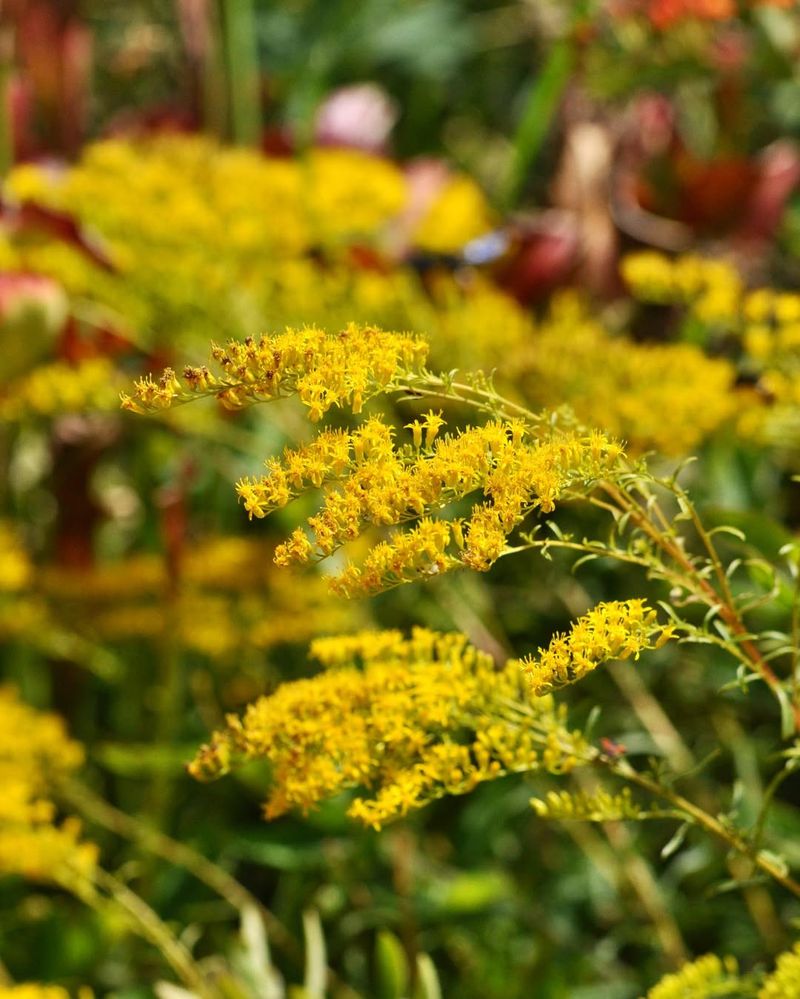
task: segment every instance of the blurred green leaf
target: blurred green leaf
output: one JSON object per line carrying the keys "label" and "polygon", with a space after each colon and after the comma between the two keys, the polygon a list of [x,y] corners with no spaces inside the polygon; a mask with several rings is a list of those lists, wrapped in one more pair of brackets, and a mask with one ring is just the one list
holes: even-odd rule
{"label": "blurred green leaf", "polygon": [[376,999],[406,999],[409,983],[409,973],[407,959],[401,943],[395,935],[387,931],[383,931],[376,937],[375,956]]}

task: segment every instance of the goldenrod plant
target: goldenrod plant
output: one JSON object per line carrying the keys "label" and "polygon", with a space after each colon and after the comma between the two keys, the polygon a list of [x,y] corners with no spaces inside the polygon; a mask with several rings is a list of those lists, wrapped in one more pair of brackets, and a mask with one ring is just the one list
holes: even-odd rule
{"label": "goldenrod plant", "polygon": [[[312,423],[337,406],[354,426],[321,430],[307,444],[267,460],[267,475],[239,481],[236,490],[250,517],[262,518],[310,491],[322,493],[320,510],[274,549],[278,567],[324,559],[369,531],[370,546],[362,560],[330,578],[339,594],[372,593],[466,569],[486,573],[498,560],[530,550],[553,560],[559,551],[573,552],[580,562],[633,565],[656,598],[601,602],[537,652],[499,664],[470,644],[465,635],[388,631],[319,640],[311,649],[324,670],[313,678],[284,683],[217,731],[189,768],[199,778],[217,777],[254,760],[269,761],[268,819],[294,808],[306,812],[330,796],[355,789],[347,814],[375,828],[445,795],[460,795],[505,775],[540,771],[586,781],[531,802],[539,818],[603,823],[671,818],[677,830],[673,851],[691,827],[707,834],[730,859],[735,880],[744,887],[752,876],[800,899],[800,884],[766,839],[770,806],[778,788],[794,772],[800,716],[797,681],[797,548],[788,543],[774,563],[755,557],[741,531],[723,524],[707,525],[677,472],[659,475],[613,440],[562,413],[532,412],[503,396],[483,377],[433,373],[424,367],[425,344],[402,335],[351,326],[339,333],[300,331],[214,349],[219,375],[202,368],[140,381],[122,405],[137,412],[153,412],[206,395],[237,406],[297,395]],[[772,760],[755,822],[747,825],[692,796],[689,757],[672,722],[650,706],[638,714],[656,745],[674,739],[679,748],[638,765],[622,745],[568,725],[566,687],[608,662],[625,663],[624,670],[648,671],[647,661],[665,646],[706,649],[721,671],[722,696],[741,706],[764,686],[774,698],[773,726],[787,750]],[[707,957],[664,980],[650,995],[732,995],[742,988],[731,961]],[[471,412],[480,422],[449,429],[442,410],[430,410],[399,426],[361,409],[380,396]],[[557,523],[563,508],[585,507],[608,521],[593,520],[594,534],[569,533]],[[795,966],[787,955],[760,987],[759,995],[794,995],[781,989]],[[772,606],[771,627],[761,633],[750,623]]]}
{"label": "goldenrod plant", "polygon": [[798,0],[359,0],[15,1],[0,14],[0,999],[800,999],[800,559],[798,497],[800,415]]}

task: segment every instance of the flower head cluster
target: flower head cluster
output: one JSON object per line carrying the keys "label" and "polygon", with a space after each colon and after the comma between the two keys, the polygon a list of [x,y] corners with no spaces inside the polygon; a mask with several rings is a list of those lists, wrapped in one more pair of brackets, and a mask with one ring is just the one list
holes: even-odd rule
{"label": "flower head cluster", "polygon": [[548,699],[532,704],[523,725],[508,705],[529,703],[523,678],[515,662],[498,669],[490,657],[470,646],[464,636],[439,634],[419,629],[406,639],[396,632],[327,639],[315,649],[329,669],[313,678],[286,683],[248,708],[243,718],[228,716],[227,727],[202,748],[189,768],[194,777],[213,779],[244,761],[262,759],[270,763],[271,788],[264,812],[272,819],[294,808],[306,810],[350,787],[365,792],[351,803],[347,814],[375,828],[445,794],[464,794],[477,784],[513,772],[543,768],[555,772],[567,771],[580,763],[586,747],[579,733],[567,731],[563,712]]}
{"label": "flower head cluster", "polygon": [[[45,620],[34,618],[29,625],[40,637],[52,630],[63,635],[72,634],[84,641],[120,642],[134,638],[158,640],[168,633],[180,646],[211,658],[232,657],[249,649],[263,650],[277,644],[305,642],[321,634],[367,623],[365,608],[332,599],[322,575],[309,574],[299,589],[287,575],[276,570],[270,560],[271,546],[259,539],[219,536],[188,543],[177,566],[168,567],[164,558],[155,554],[134,556],[114,562],[101,562],[88,569],[69,569],[59,566],[41,566],[27,577],[41,602]],[[21,609],[19,600],[14,607],[14,621],[19,622]],[[0,634],[5,634],[5,622],[0,617]]]}
{"label": "flower head cluster", "polygon": [[74,819],[68,819],[59,825],[55,824],[55,807],[48,795],[52,785],[78,767],[84,758],[82,748],[68,738],[61,720],[53,715],[39,713],[20,702],[15,691],[3,686],[0,690],[0,785],[4,789],[0,801],[0,872],[21,874],[32,879],[66,882],[76,875],[90,875],[95,865],[97,852],[94,845],[79,841],[80,827]]}
{"label": "flower head cluster", "polygon": [[[406,328],[412,306],[424,303],[424,292],[411,269],[387,264],[387,244],[397,238],[396,225],[411,201],[412,187],[401,168],[387,159],[348,149],[313,149],[296,158],[266,156],[258,151],[224,147],[198,136],[162,136],[139,141],[107,140],[86,146],[79,163],[58,172],[34,165],[17,166],[5,181],[7,194],[67,213],[96,238],[96,250],[113,265],[104,269],[79,248],[58,240],[27,240],[0,233],[0,265],[50,276],[106,323],[124,331],[137,344],[190,348],[211,338],[221,329],[242,337],[258,330],[314,322],[333,327],[354,320]],[[467,239],[485,228],[486,201],[472,183],[457,177],[433,201],[421,223],[421,238],[430,239],[432,218],[441,245],[455,252],[461,244],[446,246],[447,240]]]}
{"label": "flower head cluster", "polygon": [[566,790],[549,792],[543,799],[533,798],[531,804],[538,817],[550,820],[568,820],[598,822],[630,820],[643,818],[643,811],[640,805],[634,801],[629,788],[624,788],[619,794],[613,794],[603,789],[590,794],[585,792],[572,793]]}
{"label": "flower head cluster", "polygon": [[433,288],[433,301],[422,311],[415,303],[412,315],[417,326],[429,332],[432,364],[495,371],[498,385],[509,398],[522,398],[528,406],[552,409],[569,405],[583,426],[599,428],[624,441],[631,454],[652,450],[669,455],[687,455],[720,429],[751,400],[735,389],[736,369],[727,359],[708,357],[697,345],[686,343],[641,343],[606,327],[586,301],[573,292],[562,292],[553,298],[545,315],[538,322],[513,299],[484,281],[474,280],[465,290],[442,278]]}
{"label": "flower head cluster", "polygon": [[744,321],[742,339],[750,372],[758,375],[758,385],[771,404],[762,412],[755,415],[761,418],[747,420],[741,428],[744,435],[751,428],[755,437],[780,446],[798,441],[797,423],[800,412],[800,294],[762,288],[749,293],[743,304]]}
{"label": "flower head cluster", "polygon": [[623,260],[621,266],[623,277],[634,295],[642,301],[687,306],[691,316],[708,326],[719,323],[741,336],[747,355],[758,361],[763,361],[777,354],[800,350],[800,294],[775,290],[767,287],[747,290],[736,268],[726,261],[688,255],[673,259],[652,250],[630,255]]}
{"label": "flower head cluster", "polygon": [[17,592],[24,589],[29,585],[32,578],[33,570],[26,549],[12,523],[0,520],[0,594]]}
{"label": "flower head cluster", "polygon": [[512,383],[520,387],[529,401],[548,408],[568,403],[584,425],[603,429],[625,441],[632,453],[654,449],[664,454],[680,455],[689,453],[742,409],[743,401],[735,390],[736,369],[727,360],[707,357],[696,345],[684,343],[654,344],[633,342],[626,337],[613,335],[588,313],[586,305],[570,294],[555,299],[549,315],[539,324],[531,338],[516,349],[505,371]]}
{"label": "flower head cluster", "polygon": [[792,950],[782,954],[777,959],[775,969],[764,981],[758,993],[758,999],[798,999],[800,995],[800,943],[796,943]]}
{"label": "flower head cluster", "polygon": [[448,181],[430,206],[413,233],[414,245],[429,252],[446,254],[456,252],[473,240],[483,235],[492,228],[492,222],[485,196],[476,183],[466,175],[456,175]]}
{"label": "flower head cluster", "polygon": [[120,392],[124,383],[121,375],[107,358],[98,357],[84,360],[74,365],[63,362],[55,362],[38,367],[9,385],[0,389],[0,419],[17,421],[33,417],[50,417],[68,413],[82,413],[100,411],[111,412],[118,408]]}
{"label": "flower head cluster", "polygon": [[778,292],[768,288],[760,288],[748,293],[743,302],[743,315],[745,323],[743,334],[744,345],[748,355],[758,361],[769,361],[787,354],[800,355],[800,293]]}
{"label": "flower head cluster", "polygon": [[212,359],[221,372],[216,376],[206,367],[186,367],[181,381],[170,368],[157,381],[148,376],[136,382],[134,396],[123,395],[123,407],[136,412],[155,412],[200,395],[214,395],[229,409],[295,394],[307,408],[310,420],[317,422],[332,406],[346,406],[358,414],[365,401],[382,391],[401,372],[421,368],[427,352],[427,344],[417,337],[351,325],[338,333],[330,334],[318,329],[287,330],[283,333],[240,341],[230,340],[225,347],[214,346]]}
{"label": "flower head cluster", "polygon": [[640,300],[660,304],[687,304],[695,318],[708,325],[732,325],[738,320],[744,288],[742,280],[736,268],[726,261],[688,254],[673,259],[655,251],[645,251],[627,256],[621,263],[622,276],[633,294]]}
{"label": "flower head cluster", "polygon": [[739,976],[738,962],[732,957],[720,958],[712,954],[707,954],[685,965],[678,971],[667,975],[656,985],[648,991],[646,999],[709,999],[728,996],[732,999],[741,995],[742,981]]}
{"label": "flower head cluster", "polygon": [[[415,521],[413,528],[395,533],[372,549],[361,566],[349,565],[334,586],[342,593],[374,592],[403,581],[461,566],[485,572],[503,552],[509,535],[532,509],[550,512],[568,487],[588,488],[593,480],[612,470],[622,455],[621,447],[601,434],[554,433],[539,440],[525,441],[526,427],[518,422],[492,422],[480,427],[469,427],[453,435],[441,433],[444,420],[432,410],[409,425],[413,442],[399,447],[394,444],[394,430],[374,417],[352,432],[326,430],[304,447],[285,451],[282,459],[267,460],[268,475],[238,482],[237,491],[250,515],[262,517],[309,489],[324,487],[322,506],[308,521],[311,537],[300,527],[276,551],[276,562],[282,566],[324,557],[361,535],[368,526],[396,526]],[[435,519],[438,513],[473,494],[479,494],[467,518]]]}
{"label": "flower head cluster", "polygon": [[200,136],[163,136],[145,141],[107,140],[88,146],[77,166],[56,176],[41,168],[27,165],[12,171],[7,188],[18,198],[29,198],[72,213],[96,228],[122,256],[121,264],[148,248],[158,254],[154,264],[164,263],[166,249],[194,242],[194,247],[230,247],[240,254],[272,252],[290,256],[323,243],[357,235],[361,238],[373,236],[403,209],[407,187],[402,173],[392,162],[356,150],[314,149],[303,159],[270,158],[251,150],[224,148]]}
{"label": "flower head cluster", "polygon": [[659,625],[655,612],[642,598],[627,601],[602,603],[575,621],[567,634],[554,636],[546,649],[539,648],[537,656],[526,657],[522,662],[525,671],[528,675],[533,695],[539,696],[581,679],[601,664],[615,659],[637,658],[642,651],[659,648],[673,637],[674,627]]}
{"label": "flower head cluster", "polygon": [[0,999],[69,999],[69,994],[64,988],[57,986],[32,983],[25,983],[16,985],[0,986]]}
{"label": "flower head cluster", "polygon": [[[657,253],[642,253],[623,261],[623,271],[635,294],[645,300],[684,305],[695,334],[699,323],[709,333],[718,327],[739,337],[742,350],[739,364],[750,380],[757,381],[758,394],[739,392],[738,432],[743,436],[781,447],[797,444],[800,429],[800,294],[764,287],[747,291],[734,267],[724,262],[688,257],[672,260]],[[729,404],[735,398],[729,393]]]}

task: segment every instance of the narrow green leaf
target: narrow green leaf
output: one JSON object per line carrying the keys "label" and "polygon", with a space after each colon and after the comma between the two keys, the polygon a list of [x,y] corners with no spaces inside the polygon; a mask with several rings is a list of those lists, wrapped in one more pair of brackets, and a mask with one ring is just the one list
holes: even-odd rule
{"label": "narrow green leaf", "polygon": [[220,0],[225,42],[231,138],[238,144],[256,145],[260,137],[261,127],[260,91],[256,20],[253,0]]}
{"label": "narrow green leaf", "polygon": [[305,967],[304,988],[310,999],[324,999],[327,971],[327,961],[325,943],[320,918],[316,910],[306,910],[303,914],[303,924],[305,943]]}
{"label": "narrow green leaf", "polygon": [[417,983],[414,994],[414,999],[442,999],[442,991],[437,972],[431,958],[426,954],[419,954],[416,959]]}
{"label": "narrow green leaf", "polygon": [[508,207],[513,207],[518,201],[531,167],[545,140],[565,88],[571,76],[575,60],[574,46],[571,40],[563,39],[553,46],[539,74],[532,84],[513,142],[513,156],[504,201]]}
{"label": "narrow green leaf", "polygon": [[377,993],[379,999],[404,999],[408,992],[409,982],[409,972],[407,959],[401,943],[395,935],[387,931],[383,931],[377,935],[375,954],[375,962]]}
{"label": "narrow green leaf", "polygon": [[667,843],[660,852],[661,859],[667,859],[679,850],[685,839],[690,826],[688,822],[684,822],[679,827]]}

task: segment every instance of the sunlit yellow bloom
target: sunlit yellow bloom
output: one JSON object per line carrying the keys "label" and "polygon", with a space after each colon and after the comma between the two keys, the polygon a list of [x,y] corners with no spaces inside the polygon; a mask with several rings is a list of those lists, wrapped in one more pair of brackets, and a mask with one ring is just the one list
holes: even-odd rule
{"label": "sunlit yellow bloom", "polygon": [[370,236],[381,229],[403,209],[407,194],[406,183],[401,171],[389,161],[352,149],[315,149],[308,153],[306,161],[300,161],[299,168],[312,230],[323,242],[340,239],[345,236],[362,235]]}
{"label": "sunlit yellow bloom", "polygon": [[424,311],[414,305],[414,324],[428,331],[433,365],[494,371],[503,394],[534,409],[555,409],[569,405],[583,426],[599,428],[624,441],[631,454],[651,450],[670,455],[687,455],[732,421],[744,407],[752,408],[758,401],[736,389],[737,368],[727,359],[709,357],[697,346],[686,343],[641,343],[607,329],[594,307],[572,291],[555,295],[546,314],[538,322],[509,296],[479,280],[460,290],[444,279],[434,286],[434,302]]}
{"label": "sunlit yellow bloom", "polygon": [[417,247],[436,253],[455,253],[461,250],[467,243],[491,230],[494,221],[486,198],[476,183],[465,175],[457,175],[450,180],[436,197],[412,235],[412,240]]}
{"label": "sunlit yellow bloom", "polygon": [[39,367],[0,391],[0,419],[19,420],[30,417],[43,416],[49,417],[66,413],[83,413],[97,411],[113,411],[118,408],[120,391],[125,383],[122,375],[107,358],[92,358],[73,365],[61,361]]}
{"label": "sunlit yellow bloom", "polygon": [[156,380],[149,376],[138,381],[133,396],[123,395],[123,407],[136,412],[155,412],[198,395],[214,394],[228,409],[296,394],[307,409],[309,417],[315,423],[333,406],[347,406],[355,413],[359,413],[365,401],[384,390],[399,372],[420,368],[427,353],[427,344],[418,337],[352,325],[333,335],[314,328],[287,330],[283,333],[240,341],[230,340],[225,347],[212,348],[213,361],[222,373],[218,376],[211,375],[206,368],[186,368],[181,382],[170,368]]}
{"label": "sunlit yellow bloom", "polygon": [[74,819],[67,819],[61,824],[55,824],[55,808],[48,796],[51,787],[78,767],[84,761],[82,748],[67,737],[63,723],[55,715],[40,713],[20,702],[15,691],[8,687],[0,687],[0,786],[4,790],[0,798],[0,873],[16,873],[35,880],[54,880],[65,884],[75,877],[89,877],[96,863],[97,851],[94,845],[80,841],[80,824]]}
{"label": "sunlit yellow bloom", "polygon": [[0,986],[0,999],[69,999],[69,993],[63,988],[58,986],[29,983],[14,985]]}
{"label": "sunlit yellow bloom", "polygon": [[[645,251],[627,255],[620,263],[620,273],[628,286],[638,297],[647,297],[648,300],[666,303],[672,302],[677,291],[675,270],[670,259],[663,254],[653,251]],[[688,274],[684,267],[684,289]],[[696,287],[691,289],[696,292]]]}
{"label": "sunlit yellow bloom", "polygon": [[[329,669],[311,679],[287,683],[249,707],[243,718],[228,716],[226,729],[215,734],[210,744],[201,750],[189,769],[197,778],[215,778],[246,760],[263,759],[270,762],[271,788],[264,811],[272,819],[295,807],[304,811],[350,787],[366,792],[350,804],[349,815],[375,828],[442,795],[466,793],[478,783],[512,772],[541,769],[564,773],[582,762],[588,749],[579,734],[566,730],[563,712],[548,699],[530,701],[523,678],[514,662],[499,670],[490,657],[469,646],[464,636],[439,634],[419,629],[408,640],[393,632],[328,639],[314,647]],[[514,713],[513,704],[528,705],[524,725]]]}
{"label": "sunlit yellow bloom", "polygon": [[32,568],[26,549],[15,527],[12,523],[0,520],[0,593],[15,592],[25,589],[30,583],[33,575]]}
{"label": "sunlit yellow bloom", "polygon": [[627,255],[620,267],[623,278],[634,295],[642,300],[666,304],[686,304],[700,320],[708,324],[737,322],[742,308],[743,284],[736,268],[727,262],[693,255],[685,255],[672,259],[653,250]]}
{"label": "sunlit yellow bloom", "polygon": [[113,139],[88,145],[76,165],[57,171],[27,164],[13,170],[6,181],[6,193],[70,213],[85,227],[115,267],[112,271],[96,266],[80,249],[58,240],[25,240],[0,236],[0,266],[45,274],[59,281],[81,308],[142,344],[186,345],[211,339],[220,330],[243,336],[265,329],[315,322],[333,326],[356,320],[409,327],[406,297],[422,300],[425,294],[410,269],[388,274],[356,269],[346,257],[349,245],[380,246],[407,202],[407,182],[400,168],[390,161],[354,150],[313,149],[298,158],[270,157],[254,150],[223,147],[201,136],[163,136],[134,141]]}
{"label": "sunlit yellow bloom", "polygon": [[648,991],[646,999],[710,999],[715,996],[737,995],[736,987],[739,983],[738,962],[732,957],[721,958],[709,953],[685,965],[678,971],[667,975],[656,985]]}
{"label": "sunlit yellow bloom", "polygon": [[603,663],[616,659],[637,658],[642,651],[660,647],[673,636],[673,627],[658,624],[655,611],[641,599],[627,601],[602,603],[575,621],[567,634],[554,636],[546,650],[540,648],[536,656],[529,656],[522,660],[524,671],[528,675],[534,695],[539,696],[562,686],[576,682]]}
{"label": "sunlit yellow bloom", "polygon": [[[408,580],[440,573],[460,565],[486,572],[503,552],[509,535],[531,511],[551,512],[566,489],[589,489],[595,479],[613,470],[623,452],[619,445],[600,434],[552,433],[540,440],[524,441],[522,427],[512,422],[494,422],[436,438],[442,419],[432,412],[411,425],[413,447],[394,445],[392,429],[374,417],[350,434],[325,430],[303,448],[285,450],[282,460],[268,459],[266,476],[241,480],[236,489],[250,516],[263,517],[311,488],[324,487],[322,506],[308,521],[311,537],[299,528],[276,550],[275,561],[280,566],[325,557],[359,537],[368,526],[391,527],[415,521],[413,528],[394,532],[388,540],[375,546],[360,567],[350,565],[333,585],[340,594],[370,593]],[[438,515],[445,507],[474,495],[472,513],[468,518],[458,518],[455,532]]]}
{"label": "sunlit yellow bloom", "polygon": [[758,999],[800,999],[800,943],[796,943],[792,950],[781,955],[777,958],[775,970],[767,977],[758,993]]}
{"label": "sunlit yellow bloom", "polygon": [[688,454],[741,410],[747,400],[735,391],[736,369],[728,360],[708,357],[693,344],[639,344],[608,332],[588,313],[586,305],[569,295],[555,299],[550,314],[540,323],[527,345],[516,350],[506,370],[510,381],[524,391],[527,403],[552,408],[567,402],[584,425],[600,428],[625,441],[630,452],[653,449],[668,455]]}

